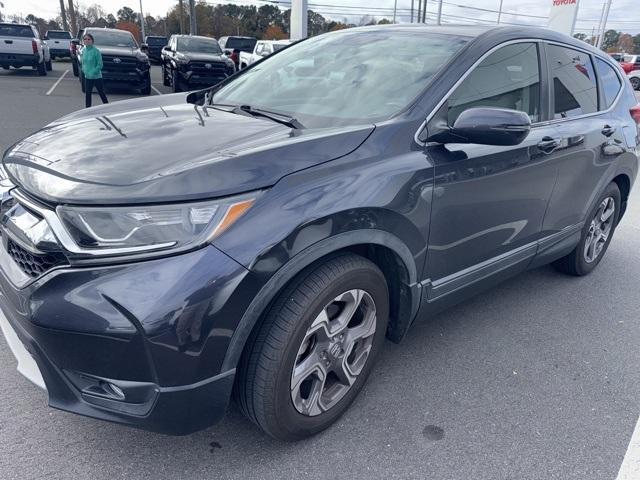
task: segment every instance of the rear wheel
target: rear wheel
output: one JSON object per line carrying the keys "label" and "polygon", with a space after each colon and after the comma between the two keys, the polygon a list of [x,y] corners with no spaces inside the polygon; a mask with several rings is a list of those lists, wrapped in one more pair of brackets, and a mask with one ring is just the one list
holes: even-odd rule
{"label": "rear wheel", "polygon": [[252,334],[239,366],[235,395],[243,412],[269,435],[282,440],[298,440],[319,432],[328,427],[344,413],[362,388],[382,347],[388,320],[389,297],[385,277],[375,264],[364,258],[350,254],[335,256],[304,271],[281,293],[268,312],[261,325]]}
{"label": "rear wheel", "polygon": [[47,71],[45,62],[44,60],[38,64],[36,69],[38,73],[39,76],[45,76],[47,75]]}
{"label": "rear wheel", "polygon": [[640,78],[638,77],[633,77],[629,79],[634,90],[640,90]]}
{"label": "rear wheel", "polygon": [[582,230],[581,238],[577,247],[569,254],[553,263],[554,267],[564,273],[577,276],[585,275],[593,271],[602,259],[612,239],[619,217],[621,198],[618,186],[612,182],[607,187],[596,203],[589,215]]}

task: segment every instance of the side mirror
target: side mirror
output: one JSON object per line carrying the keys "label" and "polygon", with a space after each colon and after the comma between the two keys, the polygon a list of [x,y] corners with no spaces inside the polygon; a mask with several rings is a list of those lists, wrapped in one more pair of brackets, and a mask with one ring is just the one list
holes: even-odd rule
{"label": "side mirror", "polygon": [[529,116],[523,112],[509,109],[480,107],[464,110],[458,117],[452,127],[445,127],[427,137],[427,142],[450,143],[468,143],[501,146],[511,146],[521,144],[528,135],[531,129],[531,122]]}

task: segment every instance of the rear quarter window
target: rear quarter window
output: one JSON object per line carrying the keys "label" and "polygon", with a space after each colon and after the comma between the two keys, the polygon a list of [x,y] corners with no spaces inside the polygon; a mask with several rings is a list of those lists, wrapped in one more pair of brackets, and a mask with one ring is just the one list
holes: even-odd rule
{"label": "rear quarter window", "polygon": [[606,62],[596,57],[595,62],[597,71],[601,84],[604,98],[602,100],[600,107],[601,110],[608,109],[614,102],[622,86],[622,82],[612,66]]}
{"label": "rear quarter window", "polygon": [[598,96],[595,72],[589,55],[583,52],[569,48],[555,45],[548,45],[548,51],[550,72],[552,76],[554,95],[554,118],[559,119],[573,117],[596,112],[598,108]]}

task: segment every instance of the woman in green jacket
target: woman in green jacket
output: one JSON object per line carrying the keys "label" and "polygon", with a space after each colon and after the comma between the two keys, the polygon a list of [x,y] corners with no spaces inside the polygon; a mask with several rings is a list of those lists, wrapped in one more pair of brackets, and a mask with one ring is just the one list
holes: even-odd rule
{"label": "woman in green jacket", "polygon": [[109,103],[104,92],[104,87],[101,72],[103,65],[101,52],[94,45],[94,37],[88,33],[83,36],[84,49],[82,53],[82,62],[81,66],[85,84],[85,99],[86,107],[90,107],[91,105],[93,87],[95,86],[103,103]]}

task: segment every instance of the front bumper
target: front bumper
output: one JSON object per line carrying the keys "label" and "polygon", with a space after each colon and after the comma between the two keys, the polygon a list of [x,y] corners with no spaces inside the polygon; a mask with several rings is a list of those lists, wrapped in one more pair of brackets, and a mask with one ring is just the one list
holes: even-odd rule
{"label": "front bumper", "polygon": [[149,70],[142,70],[138,69],[118,71],[104,70],[103,68],[102,73],[103,82],[108,83],[114,83],[134,85],[142,87],[146,85],[150,81],[149,74],[150,74]]}
{"label": "front bumper", "polygon": [[184,255],[119,266],[55,269],[22,288],[15,287],[4,270],[0,271],[0,326],[18,362],[18,370],[48,392],[50,406],[70,412],[168,434],[181,435],[204,429],[224,416],[233,385],[235,370],[221,371],[222,363],[235,325],[241,316],[239,304],[233,297],[243,299],[245,295],[236,295],[236,289],[249,272],[214,247],[210,246]]}
{"label": "front bumper", "polygon": [[65,57],[70,58],[71,54],[69,49],[50,49],[50,53],[51,57],[62,58],[60,57]]}

